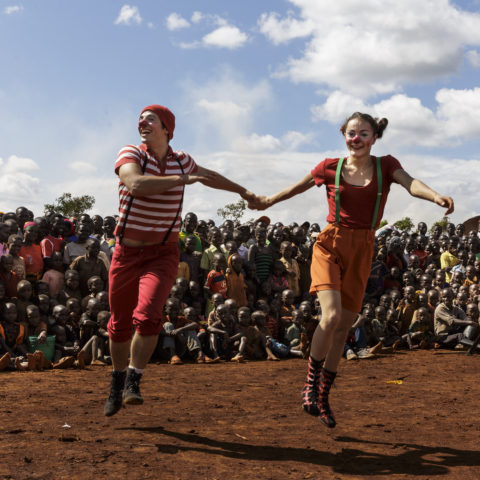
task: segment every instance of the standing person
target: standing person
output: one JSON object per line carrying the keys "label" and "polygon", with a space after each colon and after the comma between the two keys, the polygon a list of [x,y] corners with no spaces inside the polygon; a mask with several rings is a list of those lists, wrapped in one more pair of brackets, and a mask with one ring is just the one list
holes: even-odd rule
{"label": "standing person", "polygon": [[[175,153],[169,145],[175,126],[175,117],[169,109],[160,105],[151,105],[142,110],[138,123],[141,145],[128,145],[119,151],[114,170],[119,177],[119,219],[115,232],[117,238],[109,274],[111,315],[108,327],[113,368],[110,394],[105,404],[104,413],[107,417],[113,415],[125,404],[143,404],[139,386],[142,374],[157,344],[161,323],[162,310],[176,276],[178,268],[179,256],[178,238],[184,186],[198,182],[210,187],[237,193],[247,200],[253,199],[253,195],[244,188],[215,172],[197,165],[191,156],[181,151]],[[132,339],[132,325],[135,331]]]}
{"label": "standing person", "polygon": [[413,196],[425,199],[447,208],[447,215],[453,212],[454,204],[452,198],[440,195],[419,180],[411,177],[394,157],[389,155],[375,158],[371,154],[371,148],[382,135],[388,123],[387,119],[377,120],[367,114],[356,112],[347,119],[340,129],[344,136],[348,154],[344,159],[325,159],[299,182],[270,197],[261,196],[250,202],[249,207],[264,209],[306,191],[315,185],[325,185],[329,210],[326,227],[318,236],[313,249],[311,270],[312,282],[310,292],[317,295],[321,306],[322,316],[313,338],[309,360],[307,378],[302,394],[303,407],[306,412],[319,418],[328,427],[333,428],[336,424],[328,399],[330,389],[334,381],[346,338],[356,316],[361,308],[374,250],[374,232],[380,222],[391,183],[399,183]]}

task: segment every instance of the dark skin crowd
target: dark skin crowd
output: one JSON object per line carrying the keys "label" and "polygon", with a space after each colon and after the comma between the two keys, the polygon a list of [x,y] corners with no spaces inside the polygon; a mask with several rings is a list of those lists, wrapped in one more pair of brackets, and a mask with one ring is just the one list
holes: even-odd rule
{"label": "dark skin crowd", "polygon": [[[153,360],[172,364],[234,362],[261,360],[277,361],[289,358],[308,358],[311,341],[321,315],[318,300],[309,292],[311,251],[321,227],[315,223],[273,223],[267,216],[244,224],[227,219],[217,226],[213,220],[199,220],[194,212],[184,215],[179,241],[181,254],[177,277],[164,308],[163,326]],[[108,342],[107,324],[110,316],[108,298],[108,272],[115,245],[116,216],[81,215],[76,218],[66,218],[54,212],[38,218],[25,206],[2,215],[0,226],[0,370],[45,370],[53,368],[84,368],[89,365],[107,365],[111,363]],[[465,232],[463,224],[429,227],[421,221],[413,232],[403,232],[385,227],[377,232],[376,247],[362,310],[358,315],[345,344],[344,355],[348,361],[393,354],[399,349],[453,349],[470,354],[479,353],[480,241],[477,231]]]}

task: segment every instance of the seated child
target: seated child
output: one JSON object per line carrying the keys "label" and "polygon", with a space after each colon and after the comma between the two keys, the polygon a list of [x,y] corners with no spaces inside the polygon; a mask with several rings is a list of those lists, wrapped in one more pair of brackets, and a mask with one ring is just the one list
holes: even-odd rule
{"label": "seated child", "polygon": [[480,344],[479,346],[480,339],[479,308],[477,303],[469,303],[466,307],[466,313],[467,319],[471,321],[477,325],[467,326],[464,331],[464,337],[461,341],[461,344],[468,347],[467,355],[472,355],[475,351],[480,352]]}
{"label": "seated child", "polygon": [[300,303],[299,308],[303,315],[303,327],[305,331],[306,337],[305,345],[306,349],[305,353],[308,359],[309,353],[314,334],[319,322],[318,320],[318,316],[314,316],[312,313],[312,305],[310,301],[306,300]]}
{"label": "seated child", "polygon": [[96,354],[98,350],[99,344],[104,342],[98,332],[100,327],[98,323],[98,315],[100,311],[100,306],[98,300],[95,298],[90,298],[87,303],[86,310],[81,316],[80,321],[80,332],[79,339],[81,348],[85,347],[89,341],[96,343],[97,347],[96,349],[92,349],[92,365],[104,365],[107,363],[100,357]]}
{"label": "seated child", "polygon": [[16,304],[17,308],[17,319],[24,327],[26,330],[28,323],[26,313],[26,309],[28,305],[33,304],[32,296],[33,292],[32,284],[27,280],[23,280],[18,283],[17,288],[17,300]]}
{"label": "seated child", "polygon": [[81,369],[85,367],[84,352],[80,353],[80,344],[77,332],[69,322],[69,314],[67,308],[62,305],[56,305],[52,311],[52,316],[56,323],[49,329],[55,338],[54,368],[68,368],[74,365],[76,356]]}
{"label": "seated child", "polygon": [[26,337],[37,337],[37,342],[41,344],[46,343],[47,337],[47,324],[42,321],[39,308],[36,305],[32,304],[27,306],[26,311],[27,319],[28,323],[26,331]]}
{"label": "seated child", "polygon": [[104,290],[105,283],[99,276],[95,276],[90,277],[87,281],[88,294],[82,298],[81,304],[82,306],[82,311],[86,311],[86,306],[90,298],[95,298],[98,293]]}
{"label": "seated child", "polygon": [[294,300],[294,294],[292,290],[288,289],[282,292],[281,299],[280,315],[279,328],[279,340],[285,343],[284,338],[285,331],[287,327],[291,325],[292,321],[292,313],[295,308],[293,304]]}
{"label": "seated child", "polygon": [[408,335],[406,335],[406,339],[409,349],[418,348],[428,348],[434,344],[433,323],[428,310],[426,307],[421,307],[416,310],[415,318],[409,328]]}
{"label": "seated child", "polygon": [[11,365],[10,362],[14,361],[14,367],[18,370],[33,370],[42,369],[46,360],[41,351],[36,351],[33,355],[27,352],[26,342],[26,329],[18,320],[17,308],[14,303],[8,302],[2,307],[0,326],[0,353],[2,357],[2,363],[5,367]]}
{"label": "seated child", "polygon": [[50,298],[44,294],[40,294],[37,298],[37,302],[39,310],[41,321],[42,322],[47,325],[47,330],[48,332],[48,327],[54,324],[54,321],[50,315]]}
{"label": "seated child", "polygon": [[166,300],[165,308],[166,320],[164,323],[161,336],[163,349],[167,351],[170,365],[179,365],[183,363],[180,357],[187,351],[194,357],[197,363],[202,363],[209,362],[210,359],[204,355],[197,334],[198,325],[194,319],[195,315],[195,310],[188,310],[190,322],[185,316],[181,315],[180,303],[177,298],[173,297]]}
{"label": "seated child", "polygon": [[238,353],[230,360],[233,362],[242,362],[246,359],[258,360],[263,358],[263,354],[261,346],[261,340],[257,330],[252,325],[250,310],[248,307],[241,307],[238,311],[239,332],[235,337],[239,338],[234,344],[238,349]]}
{"label": "seated child", "polygon": [[65,282],[65,286],[64,290],[60,290],[57,296],[58,301],[63,304],[66,304],[66,301],[70,298],[76,298],[81,301],[82,297],[79,287],[79,273],[75,270],[66,270],[64,278]]}
{"label": "seated child", "polygon": [[279,358],[272,352],[271,345],[272,345],[271,340],[271,333],[266,326],[266,320],[267,316],[265,312],[261,310],[256,310],[251,314],[252,323],[254,327],[258,332],[259,337],[261,342],[261,346],[265,353],[267,360],[275,361],[279,361]]}
{"label": "seated child", "polygon": [[[400,342],[397,329],[394,327],[393,337],[387,320],[389,310],[393,315],[395,311],[392,309],[387,309],[382,305],[378,305],[374,311],[375,315],[371,322],[371,331],[372,339],[375,344],[370,350],[370,353],[375,354],[382,353],[380,354],[393,353],[396,349]],[[396,340],[397,344],[393,347]]]}
{"label": "seated child", "polygon": [[222,356],[226,358],[230,356],[233,344],[239,339],[237,326],[228,306],[224,304],[219,304],[210,314],[208,320],[208,325],[207,329],[209,336],[211,353],[214,361],[218,362]]}
{"label": "seated child", "polygon": [[296,309],[292,311],[291,316],[292,321],[286,328],[284,337],[285,343],[289,348],[289,352],[292,356],[305,357],[306,351],[306,339],[305,330],[303,327],[303,314],[300,310]]}
{"label": "seated child", "polygon": [[66,306],[69,317],[68,323],[74,328],[78,337],[79,337],[80,323],[81,313],[82,315],[81,305],[80,301],[76,298],[72,297],[66,301]]}

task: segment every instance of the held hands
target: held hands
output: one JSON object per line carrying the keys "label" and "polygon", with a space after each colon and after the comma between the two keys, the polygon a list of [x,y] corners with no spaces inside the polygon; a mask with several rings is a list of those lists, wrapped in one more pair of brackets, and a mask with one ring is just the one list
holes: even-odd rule
{"label": "held hands", "polygon": [[269,197],[263,196],[256,196],[253,192],[247,191],[241,197],[248,202],[248,208],[254,210],[264,210],[270,207],[273,203]]}

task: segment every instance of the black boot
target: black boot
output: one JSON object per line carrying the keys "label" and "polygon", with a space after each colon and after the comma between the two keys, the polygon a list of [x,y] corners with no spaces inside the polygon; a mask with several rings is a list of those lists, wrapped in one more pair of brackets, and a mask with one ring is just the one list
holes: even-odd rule
{"label": "black boot", "polygon": [[334,428],[336,426],[336,422],[332,412],[329,405],[329,392],[332,385],[336,376],[336,372],[332,372],[322,367],[320,382],[319,403],[319,413],[320,421],[325,425],[330,428]]}
{"label": "black boot", "polygon": [[318,361],[309,356],[307,376],[306,382],[302,391],[302,405],[305,412],[314,416],[319,416],[320,412],[318,404],[320,383],[320,376],[324,360]]}
{"label": "black boot", "polygon": [[133,368],[128,368],[128,372],[125,384],[125,388],[123,392],[123,403],[125,404],[134,405],[143,404],[143,399],[140,393],[139,385],[142,375],[141,373],[136,373]]}
{"label": "black boot", "polygon": [[112,371],[111,375],[112,375],[111,383],[110,392],[109,396],[104,406],[104,415],[109,417],[113,415],[119,411],[122,406],[122,395],[125,384],[126,375],[126,371]]}

